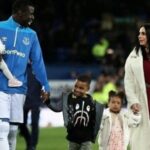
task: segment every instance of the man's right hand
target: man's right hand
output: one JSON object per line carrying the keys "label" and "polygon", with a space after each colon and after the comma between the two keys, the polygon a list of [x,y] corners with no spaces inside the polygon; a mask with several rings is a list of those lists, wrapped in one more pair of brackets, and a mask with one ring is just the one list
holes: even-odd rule
{"label": "man's right hand", "polygon": [[47,100],[49,100],[50,96],[50,93],[43,90],[41,90],[41,98],[44,104]]}

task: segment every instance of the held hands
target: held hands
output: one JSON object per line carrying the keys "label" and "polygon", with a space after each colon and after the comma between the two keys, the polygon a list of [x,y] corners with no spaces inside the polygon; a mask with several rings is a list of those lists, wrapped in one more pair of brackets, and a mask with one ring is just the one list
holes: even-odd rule
{"label": "held hands", "polygon": [[50,93],[43,90],[41,90],[41,98],[44,104],[50,97]]}
{"label": "held hands", "polygon": [[141,122],[142,117],[140,113],[136,113],[136,115],[134,112],[130,112],[129,117],[128,123],[129,127],[133,127],[134,128],[138,126]]}
{"label": "held hands", "polygon": [[141,105],[137,103],[136,103],[132,105],[131,108],[133,113],[135,114],[139,113],[139,112],[141,109]]}

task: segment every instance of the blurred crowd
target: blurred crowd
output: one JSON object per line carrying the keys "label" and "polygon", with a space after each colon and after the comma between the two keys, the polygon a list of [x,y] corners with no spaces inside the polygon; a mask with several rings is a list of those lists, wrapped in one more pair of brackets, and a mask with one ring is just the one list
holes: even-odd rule
{"label": "blurred crowd", "polygon": [[[118,1],[119,5],[118,6],[117,1],[107,0],[108,1],[98,0],[93,1],[89,0],[52,0],[45,0],[44,3],[40,2],[36,2],[37,6],[40,8],[36,9],[41,11],[36,12],[36,17],[37,22],[35,22],[36,28],[41,38],[41,43],[43,47],[44,51],[44,57],[48,63],[55,62],[83,63],[95,63],[95,57],[97,58],[93,53],[93,47],[103,39],[106,39],[109,45],[105,48],[110,48],[114,50],[115,54],[123,59],[127,56],[131,49],[133,45],[136,34],[135,31],[136,26],[144,20],[149,17],[148,15],[148,2],[142,2],[142,8],[140,7],[140,3],[137,2],[136,6],[129,5],[129,1],[123,2]],[[147,9],[142,10],[145,6]],[[106,55],[104,53],[103,57]]]}
{"label": "blurred crowd", "polygon": [[[109,93],[111,90],[116,91],[120,91],[124,92],[124,84],[123,80],[124,76],[124,68],[122,68],[124,67],[120,68],[118,72],[114,74],[108,73],[103,73],[98,76],[96,81],[94,89],[92,95],[94,100],[95,100],[103,104],[107,107],[108,101],[108,97]],[[127,102],[126,103],[126,99],[124,99],[123,105],[126,106]]]}
{"label": "blurred crowd", "polygon": [[[108,43],[107,48],[111,48],[117,56],[123,59],[127,56],[133,45],[136,33],[135,32],[135,27],[144,20],[148,19],[149,15],[149,9],[150,1],[143,1],[145,2],[137,1],[136,6],[131,4],[129,0],[124,2],[108,0],[57,0],[50,0],[38,1],[32,0],[35,4],[37,8],[35,16],[36,18],[33,28],[35,28],[39,35],[41,44],[43,49],[44,56],[47,63],[65,62],[74,63],[93,63],[99,59],[103,58],[97,58],[93,52],[93,48],[97,43],[101,42],[101,39],[105,39]],[[10,15],[11,7],[12,0],[1,0],[0,3],[0,20],[6,19]],[[106,53],[102,53],[104,54],[99,57],[104,57]]]}
{"label": "blurred crowd", "polygon": [[[124,1],[126,2],[116,0],[115,2],[111,0],[55,0],[48,0],[40,1],[32,0],[37,8],[35,11],[35,16],[36,18],[33,27],[37,32],[39,36],[41,45],[43,50],[44,59],[47,64],[81,64],[85,65],[90,64],[100,64],[103,68],[103,72],[112,74],[117,73],[124,65],[125,60],[134,45],[136,33],[136,27],[143,22],[147,21],[149,17],[150,13],[149,7],[150,5],[150,1],[147,0],[142,2],[138,0],[136,2],[136,6],[131,4],[129,0]],[[11,4],[14,0],[0,0],[0,20],[7,19],[11,12]]]}

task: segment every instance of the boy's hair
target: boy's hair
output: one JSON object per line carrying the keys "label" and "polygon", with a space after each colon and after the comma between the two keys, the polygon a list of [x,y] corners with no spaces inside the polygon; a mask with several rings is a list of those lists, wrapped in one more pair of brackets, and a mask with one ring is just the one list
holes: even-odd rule
{"label": "boy's hair", "polygon": [[77,80],[84,82],[86,82],[89,86],[91,82],[91,76],[87,74],[81,74],[83,75],[79,75],[77,78]]}
{"label": "boy's hair", "polygon": [[110,102],[111,98],[114,97],[119,97],[121,100],[122,105],[123,103],[123,101],[125,97],[125,95],[123,91],[116,92],[112,90],[109,92],[109,97],[108,102]]}
{"label": "boy's hair", "polygon": [[26,10],[28,6],[33,6],[33,3],[31,1],[27,0],[18,0],[14,1],[14,2],[12,6],[12,13],[14,14],[18,12],[19,10],[23,11],[27,11]]}

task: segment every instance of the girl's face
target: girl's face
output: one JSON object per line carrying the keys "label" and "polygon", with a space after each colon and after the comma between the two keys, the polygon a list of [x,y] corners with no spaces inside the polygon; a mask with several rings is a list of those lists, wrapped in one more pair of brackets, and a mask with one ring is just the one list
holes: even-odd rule
{"label": "girl's face", "polygon": [[108,105],[109,108],[111,112],[118,113],[120,112],[122,104],[121,101],[120,97],[116,96],[112,96],[114,97],[111,97],[109,102]]}
{"label": "girl's face", "polygon": [[147,38],[146,31],[144,27],[141,27],[139,31],[138,40],[139,40],[139,44],[142,46],[147,47],[148,46],[147,42]]}
{"label": "girl's face", "polygon": [[89,89],[89,87],[88,83],[77,80],[75,83],[73,91],[74,95],[78,97],[78,96],[82,96],[80,97],[84,96]]}

